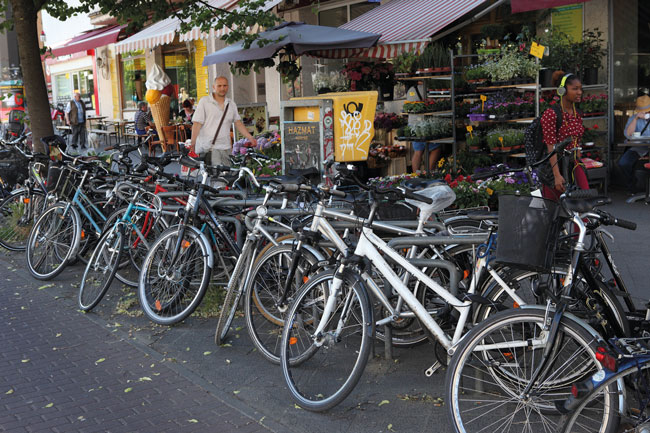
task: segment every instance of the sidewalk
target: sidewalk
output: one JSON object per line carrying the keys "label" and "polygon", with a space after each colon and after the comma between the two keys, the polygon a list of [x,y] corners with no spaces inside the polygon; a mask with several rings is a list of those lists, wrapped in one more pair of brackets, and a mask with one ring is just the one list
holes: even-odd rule
{"label": "sidewalk", "polygon": [[75,431],[96,432],[172,432],[211,431],[249,433],[270,431],[254,418],[229,405],[212,393],[213,387],[186,369],[178,368],[169,358],[130,341],[127,334],[116,324],[105,326],[98,318],[78,312],[69,301],[73,299],[74,289],[68,285],[63,291],[72,298],[67,299],[51,293],[51,283],[32,280],[23,270],[20,255],[11,255],[19,263],[3,267],[0,295],[4,303],[0,310],[0,339],[3,349],[0,353],[0,431],[15,432],[70,432]]}
{"label": "sidewalk", "polygon": [[[428,379],[423,372],[436,360],[430,342],[411,349],[394,349],[394,360],[383,359],[383,344],[375,343],[375,351],[357,387],[340,405],[325,413],[312,413],[295,406],[287,390],[279,367],[269,364],[253,349],[242,317],[236,317],[226,346],[215,346],[213,338],[217,319],[193,316],[172,328],[155,325],[138,313],[139,307],[133,295],[136,289],[124,289],[120,283],[114,283],[105,299],[91,314],[77,312],[76,299],[83,266],[78,264],[67,269],[63,275],[50,282],[36,281],[29,275],[23,254],[0,252],[0,294],[6,302],[0,308],[1,340],[5,349],[0,358],[0,431],[21,431],[18,426],[31,427],[22,431],[48,430],[56,421],[59,431],[183,431],[252,432],[269,430],[279,432],[446,432],[451,430],[445,405],[445,370],[441,369]],[[650,208],[642,204],[625,205],[623,196],[613,195],[615,203],[606,208],[616,216],[637,222],[639,228],[633,232],[615,227],[608,228],[617,241],[609,242],[614,258],[639,305],[650,296],[646,288],[647,246],[650,242]],[[126,315],[125,310],[136,314]]]}

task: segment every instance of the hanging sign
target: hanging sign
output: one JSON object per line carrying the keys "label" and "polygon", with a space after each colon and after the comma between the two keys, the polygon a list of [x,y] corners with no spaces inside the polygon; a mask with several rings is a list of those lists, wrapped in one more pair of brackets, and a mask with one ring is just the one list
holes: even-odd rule
{"label": "hanging sign", "polygon": [[582,42],[583,26],[583,4],[575,4],[565,6],[553,8],[551,12],[551,20],[553,29],[558,30],[568,35],[573,42]]}
{"label": "hanging sign", "polygon": [[539,58],[540,59],[543,57],[545,50],[546,47],[535,42],[533,42],[531,46],[530,53],[532,55]]}

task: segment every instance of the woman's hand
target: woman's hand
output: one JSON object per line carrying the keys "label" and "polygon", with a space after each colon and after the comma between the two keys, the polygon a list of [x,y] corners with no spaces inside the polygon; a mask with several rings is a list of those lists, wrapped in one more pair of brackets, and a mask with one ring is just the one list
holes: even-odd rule
{"label": "woman's hand", "polygon": [[560,192],[564,192],[565,191],[565,187],[564,182],[565,184],[565,179],[559,174],[554,175],[555,181],[555,189]]}

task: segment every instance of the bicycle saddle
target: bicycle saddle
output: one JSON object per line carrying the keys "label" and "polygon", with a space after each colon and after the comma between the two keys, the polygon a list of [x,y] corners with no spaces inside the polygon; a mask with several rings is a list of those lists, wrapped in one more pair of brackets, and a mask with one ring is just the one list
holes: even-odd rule
{"label": "bicycle saddle", "polygon": [[483,221],[484,220],[498,220],[498,213],[496,212],[482,211],[474,211],[472,212],[468,212],[467,214],[467,218],[471,220]]}
{"label": "bicycle saddle", "polygon": [[593,198],[579,199],[571,198],[565,199],[564,203],[567,209],[574,212],[583,213],[588,212],[592,210],[596,207],[612,203],[610,197],[595,197]]}
{"label": "bicycle saddle", "polygon": [[311,168],[299,169],[291,169],[288,171],[289,175],[296,176],[302,176],[306,177],[313,176],[319,176],[320,174],[319,170],[315,167],[309,167]]}
{"label": "bicycle saddle", "polygon": [[411,178],[413,179],[408,179],[403,182],[403,186],[413,190],[419,190],[424,189],[428,187],[440,184],[443,185],[445,184],[445,181],[440,179],[433,179]]}

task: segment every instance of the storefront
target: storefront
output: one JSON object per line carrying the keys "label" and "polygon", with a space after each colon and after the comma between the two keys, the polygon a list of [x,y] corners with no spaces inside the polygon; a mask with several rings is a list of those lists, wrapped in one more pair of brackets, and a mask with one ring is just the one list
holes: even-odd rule
{"label": "storefront", "polygon": [[146,86],[145,87],[146,75],[146,62],[144,50],[136,50],[123,53],[120,57],[120,81],[122,92],[121,103],[123,110],[136,110],[138,103],[145,100]]}

